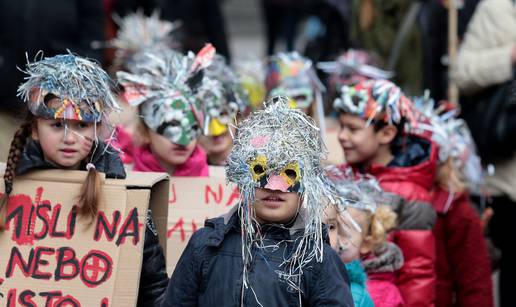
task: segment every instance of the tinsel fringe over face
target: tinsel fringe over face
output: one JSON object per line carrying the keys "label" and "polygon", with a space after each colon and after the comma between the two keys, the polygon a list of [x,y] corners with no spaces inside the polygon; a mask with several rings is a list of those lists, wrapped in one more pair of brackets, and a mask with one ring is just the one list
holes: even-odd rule
{"label": "tinsel fringe over face", "polygon": [[319,130],[312,119],[299,110],[289,108],[287,98],[277,97],[265,103],[265,109],[254,113],[238,125],[233,149],[228,158],[226,173],[227,180],[238,185],[241,197],[238,209],[242,233],[243,281],[242,296],[245,289],[252,288],[248,279],[248,271],[253,261],[251,251],[252,247],[265,248],[259,225],[255,218],[254,205],[256,188],[261,186],[250,166],[257,160],[266,161],[264,169],[266,177],[281,174],[282,170],[296,163],[299,167],[298,177],[300,186],[298,191],[301,195],[302,203],[296,220],[290,229],[291,234],[297,229],[304,232],[294,243],[294,249],[284,260],[280,266],[282,270],[277,272],[279,278],[301,294],[300,282],[303,271],[308,264],[313,261],[322,262],[323,255],[322,214],[327,202],[335,203],[335,191],[324,174],[321,164],[327,153],[322,141]]}

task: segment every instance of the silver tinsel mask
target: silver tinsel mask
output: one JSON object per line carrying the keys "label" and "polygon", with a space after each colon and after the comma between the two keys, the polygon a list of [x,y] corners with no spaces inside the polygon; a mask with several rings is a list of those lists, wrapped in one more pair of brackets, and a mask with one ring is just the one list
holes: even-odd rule
{"label": "silver tinsel mask", "polygon": [[265,109],[254,113],[238,125],[233,149],[228,158],[226,173],[227,180],[238,184],[241,198],[238,209],[243,234],[242,238],[244,269],[243,280],[245,288],[249,287],[247,276],[247,270],[252,261],[251,247],[257,244],[259,248],[263,248],[259,224],[255,221],[255,212],[253,207],[256,188],[264,187],[271,190],[296,191],[301,194],[302,203],[296,222],[304,224],[304,231],[299,243],[283,263],[284,270],[278,273],[279,277],[300,292],[299,283],[303,270],[312,260],[322,261],[323,242],[322,231],[322,213],[328,201],[334,202],[335,192],[325,176],[320,161],[325,158],[326,152],[318,129],[312,119],[299,110],[289,108],[287,98],[282,97],[265,103]]}

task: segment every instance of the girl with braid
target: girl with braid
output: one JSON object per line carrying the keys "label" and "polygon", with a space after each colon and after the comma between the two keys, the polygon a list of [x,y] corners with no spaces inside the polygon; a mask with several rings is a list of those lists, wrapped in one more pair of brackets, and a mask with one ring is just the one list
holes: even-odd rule
{"label": "girl with braid", "polygon": [[[15,134],[11,146],[4,176],[5,186],[5,193],[0,200],[0,231],[3,231],[6,220],[8,199],[13,187],[13,178],[38,169],[86,170],[88,174],[78,196],[78,211],[80,216],[92,220],[96,217],[101,195],[101,185],[99,172],[105,173],[107,178],[125,178],[125,172],[117,151],[109,145],[110,131],[108,116],[110,111],[119,109],[113,92],[109,76],[95,62],[70,54],[65,54],[43,59],[27,65],[25,82],[18,88],[18,94],[27,104],[29,112],[26,121]],[[152,306],[159,305],[168,281],[165,268],[165,261],[153,223],[149,213],[145,233],[143,261],[138,301],[138,306]]]}

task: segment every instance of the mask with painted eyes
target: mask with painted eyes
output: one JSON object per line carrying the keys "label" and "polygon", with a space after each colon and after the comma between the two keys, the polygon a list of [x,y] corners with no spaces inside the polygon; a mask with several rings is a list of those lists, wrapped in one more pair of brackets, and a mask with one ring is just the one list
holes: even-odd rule
{"label": "mask with painted eyes", "polygon": [[245,98],[244,91],[237,76],[227,64],[225,58],[217,54],[214,60],[210,66],[206,68],[205,75],[197,95],[201,104],[205,116],[204,121],[205,124],[203,133],[208,136],[218,136],[228,132],[228,124],[233,121],[239,112],[243,112],[247,107],[248,103]]}
{"label": "mask with painted eyes", "polygon": [[306,109],[314,102],[316,94],[314,93],[324,91],[324,87],[318,78],[312,66],[312,62],[305,58],[294,52],[295,53],[281,53],[271,58],[268,69],[266,79],[266,85],[270,97],[281,95],[289,97],[290,101],[290,107],[295,108]]}
{"label": "mask with painted eyes", "polygon": [[288,97],[289,101],[289,106],[292,108],[305,109],[309,107],[314,100],[314,95],[313,90],[309,87],[292,87],[288,88],[284,87],[279,87],[272,90],[270,94],[271,97],[276,96],[284,96]]}
{"label": "mask with painted eyes", "polygon": [[253,218],[254,212],[255,192],[257,188],[262,188],[284,192],[298,192],[302,203],[295,223],[299,221],[304,228],[304,234],[299,244],[306,248],[298,248],[285,261],[285,270],[281,272],[280,278],[290,285],[295,286],[295,276],[291,272],[301,272],[304,265],[314,259],[322,259],[316,246],[323,245],[322,230],[322,213],[326,204],[334,201],[335,192],[323,172],[321,162],[325,157],[326,153],[319,130],[313,120],[300,110],[290,108],[285,97],[265,102],[264,109],[256,112],[241,122],[236,129],[233,148],[227,160],[226,179],[237,184],[241,196],[238,211],[242,232],[242,243],[244,247],[243,262],[252,261],[252,256],[246,252],[251,250],[250,246],[262,242],[261,235]]}
{"label": "mask with painted eyes", "polygon": [[249,162],[249,170],[251,173],[254,180],[258,187],[273,190],[277,190],[283,192],[293,192],[302,193],[301,186],[301,173],[299,165],[297,162],[291,162],[280,168],[273,168],[267,164],[267,158],[263,155],[259,155],[253,160]]}
{"label": "mask with painted eyes", "polygon": [[25,72],[27,73],[26,82],[22,84],[18,90],[18,95],[28,103],[28,107],[33,115],[48,119],[79,120],[85,122],[99,122],[107,119],[108,112],[120,109],[113,94],[112,81],[106,72],[102,70],[98,64],[87,59],[70,54],[64,54],[42,59],[33,63],[29,63]]}
{"label": "mask with painted eyes", "polygon": [[[140,115],[147,126],[157,133],[166,137],[173,143],[186,146],[200,135],[204,117],[201,110],[197,93],[204,79],[202,75],[203,70],[210,62],[215,52],[211,45],[206,45],[195,57],[192,52],[185,56],[172,51],[146,54],[146,60],[133,68],[133,73],[117,72],[118,81],[124,86],[126,99],[132,106],[139,106]],[[217,97],[207,96],[210,102]]]}
{"label": "mask with painted eyes", "polygon": [[196,115],[195,110],[185,97],[178,93],[169,99],[162,101],[150,101],[143,103],[140,107],[140,113],[146,125],[155,132],[167,138],[173,143],[185,146],[190,143],[200,135],[200,127]]}

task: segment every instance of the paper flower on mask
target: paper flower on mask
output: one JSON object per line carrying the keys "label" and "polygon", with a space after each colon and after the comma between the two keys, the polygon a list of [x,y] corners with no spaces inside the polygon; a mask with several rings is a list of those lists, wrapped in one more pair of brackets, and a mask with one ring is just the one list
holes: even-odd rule
{"label": "paper flower on mask", "polygon": [[145,54],[146,59],[133,68],[137,73],[118,72],[117,76],[120,83],[124,86],[126,99],[132,106],[139,106],[140,114],[145,124],[153,131],[166,137],[173,143],[186,146],[200,135],[203,124],[203,117],[197,97],[197,92],[204,80],[202,72],[210,63],[214,53],[214,49],[211,45],[207,45],[195,56],[192,52],[185,56],[172,51]]}
{"label": "paper flower on mask", "polygon": [[302,195],[301,209],[295,223],[302,223],[304,230],[303,236],[290,255],[286,257],[282,266],[286,269],[278,275],[295,289],[299,289],[296,280],[302,273],[305,265],[312,260],[322,261],[322,242],[321,222],[322,212],[328,200],[333,202],[335,193],[324,174],[321,162],[327,155],[318,129],[312,119],[297,109],[289,108],[287,99],[282,97],[265,102],[265,109],[254,113],[238,125],[233,148],[228,158],[226,173],[228,180],[238,185],[241,197],[239,205],[239,212],[243,236],[244,283],[248,282],[245,269],[252,260],[250,251],[252,243],[261,241],[259,226],[255,221],[253,205],[256,187],[287,192],[296,192]]}
{"label": "paper flower on mask", "polygon": [[120,109],[114,96],[112,82],[109,76],[97,63],[70,53],[43,58],[32,63],[28,63],[24,72],[27,74],[25,81],[18,89],[18,96],[27,103],[30,111],[33,115],[44,118],[53,119],[78,120],[97,123],[101,121],[107,122],[107,116],[110,111]]}
{"label": "paper flower on mask", "polygon": [[116,38],[107,43],[109,47],[116,48],[115,59],[117,66],[123,66],[129,70],[140,61],[145,59],[144,52],[166,50],[173,48],[178,48],[177,43],[173,40],[172,33],[178,29],[181,25],[180,20],[173,23],[159,19],[159,12],[155,11],[150,17],[144,15],[142,11],[129,14],[122,18],[118,16],[114,17],[115,21],[119,27]]}
{"label": "paper flower on mask", "polygon": [[334,102],[334,107],[337,111],[347,113],[358,116],[369,123],[373,121],[382,121],[391,124],[400,124],[404,121],[413,125],[416,123],[416,116],[412,101],[403,94],[400,88],[390,81],[380,79],[378,80],[365,80],[350,86],[344,85],[340,91],[340,97],[336,98]]}
{"label": "paper flower on mask", "polygon": [[314,69],[312,63],[309,59],[303,57],[296,52],[290,53],[281,53],[271,58],[269,62],[265,82],[269,97],[280,96],[285,96],[290,98],[290,107],[304,109],[309,107],[316,97],[316,92],[322,92],[326,89],[318,78]]}
{"label": "paper flower on mask", "polygon": [[204,70],[204,78],[197,95],[202,107],[204,115],[204,134],[210,136],[218,136],[228,131],[228,124],[235,119],[237,114],[245,111],[248,105],[247,97],[237,76],[227,64],[225,58],[216,54],[214,59],[210,65]]}
{"label": "paper flower on mask", "polygon": [[448,159],[452,159],[453,165],[460,173],[465,181],[472,190],[479,191],[484,185],[485,175],[482,167],[481,160],[477,153],[476,147],[470,131],[465,121],[458,117],[460,111],[455,107],[448,103],[443,103],[436,105],[435,101],[431,99],[428,90],[423,97],[414,98],[415,106],[419,112],[417,129],[416,133],[430,133],[432,140],[439,146],[439,161],[444,164]]}

